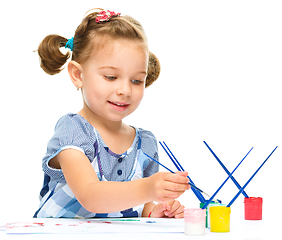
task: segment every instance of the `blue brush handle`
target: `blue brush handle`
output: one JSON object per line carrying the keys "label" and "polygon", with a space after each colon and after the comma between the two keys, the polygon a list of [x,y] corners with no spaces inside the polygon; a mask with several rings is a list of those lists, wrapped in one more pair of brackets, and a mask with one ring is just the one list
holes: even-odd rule
{"label": "blue brush handle", "polygon": [[239,191],[235,196],[230,202],[227,206],[228,207],[230,207],[232,204],[237,198],[249,183],[257,173],[262,167],[265,163],[270,157],[277,148],[279,146],[276,146],[276,147],[266,159],[256,171],[246,183]]}
{"label": "blue brush handle", "polygon": [[240,165],[245,159],[250,152],[253,148],[251,148],[251,149],[247,154],[240,162],[235,168],[229,175],[226,179],[222,184],[212,196],[204,205],[202,208],[203,209],[204,209],[209,205],[212,200],[224,185],[227,181],[232,175]]}
{"label": "blue brush handle", "polygon": [[[171,160],[174,164],[178,171],[185,171],[184,169],[174,155],[164,141],[163,140],[163,144],[159,141],[160,144]],[[197,188],[194,184],[191,178],[188,176],[189,181],[191,181],[188,183],[192,186],[192,190],[201,203],[204,203],[206,201],[202,194],[201,194],[203,191]],[[164,143],[165,147],[163,145]]]}
{"label": "blue brush handle", "polygon": [[[230,172],[228,170],[217,156],[205,141],[203,141],[204,143],[216,159],[218,162],[222,167],[229,176],[230,174]],[[230,177],[231,179],[240,191],[241,187],[234,177],[232,176]],[[242,191],[242,194],[247,198],[249,198],[246,192],[244,191]]]}
{"label": "blue brush handle", "polygon": [[[175,174],[175,172],[174,172],[159,162],[150,156],[145,153],[143,154],[145,155],[150,158],[150,159],[154,161],[166,169],[170,172]],[[202,190],[196,187],[193,183],[189,182],[189,183],[191,186],[192,187],[201,192],[204,192]]]}

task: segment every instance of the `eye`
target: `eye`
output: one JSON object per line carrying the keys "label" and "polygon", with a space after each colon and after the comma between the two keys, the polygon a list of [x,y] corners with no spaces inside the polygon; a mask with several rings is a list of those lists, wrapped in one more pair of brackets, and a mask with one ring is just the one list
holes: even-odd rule
{"label": "eye", "polygon": [[112,81],[117,79],[117,77],[113,76],[104,76],[105,79],[108,80]]}
{"label": "eye", "polygon": [[138,85],[139,85],[143,83],[143,81],[139,80],[131,80],[133,84]]}

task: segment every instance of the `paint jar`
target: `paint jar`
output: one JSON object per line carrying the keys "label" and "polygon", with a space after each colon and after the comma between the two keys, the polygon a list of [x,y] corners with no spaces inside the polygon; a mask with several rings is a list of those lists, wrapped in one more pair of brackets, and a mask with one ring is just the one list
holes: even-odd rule
{"label": "paint jar", "polygon": [[[206,209],[206,228],[210,228],[210,221],[209,212],[209,208],[210,206],[219,205],[224,205],[222,204],[221,204],[221,200],[216,200],[219,202],[212,201],[210,202]],[[202,203],[200,203],[200,208],[202,208],[205,204],[206,202]],[[224,206],[226,206],[225,204]]]}
{"label": "paint jar", "polygon": [[262,220],[262,207],[263,199],[260,197],[250,197],[244,199],[245,213],[245,220]]}
{"label": "paint jar", "polygon": [[[206,224],[205,222],[205,227],[208,228],[208,208],[206,208],[206,222],[205,220]],[[200,208],[202,208],[205,204],[206,203],[200,203]]]}
{"label": "paint jar", "polygon": [[231,211],[230,207],[222,206],[211,206],[210,209],[210,231],[213,232],[230,232],[230,215]]}
{"label": "paint jar", "polygon": [[208,220],[207,224],[207,228],[210,229],[210,207],[215,206],[226,206],[226,204],[217,203],[213,202],[214,203],[209,204],[207,208],[207,220]]}
{"label": "paint jar", "polygon": [[190,208],[192,209],[186,209],[184,210],[185,234],[188,235],[203,235],[205,234],[206,214],[206,209],[194,208]]}

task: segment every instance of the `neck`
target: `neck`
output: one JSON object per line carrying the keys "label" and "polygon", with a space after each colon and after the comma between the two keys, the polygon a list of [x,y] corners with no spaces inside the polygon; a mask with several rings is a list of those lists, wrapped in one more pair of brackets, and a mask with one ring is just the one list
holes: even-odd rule
{"label": "neck", "polygon": [[79,114],[87,120],[93,127],[99,131],[100,130],[107,130],[113,132],[111,133],[117,132],[123,129],[124,125],[125,124],[121,121],[111,121],[103,118],[97,115],[90,110],[86,104],[84,104],[84,107],[77,113]]}

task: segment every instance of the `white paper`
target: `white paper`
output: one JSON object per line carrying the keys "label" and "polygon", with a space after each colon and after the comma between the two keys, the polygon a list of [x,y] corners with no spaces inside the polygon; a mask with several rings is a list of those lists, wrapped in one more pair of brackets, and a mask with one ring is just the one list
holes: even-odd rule
{"label": "white paper", "polygon": [[178,233],[176,232],[184,233],[184,219],[171,219],[149,218],[134,218],[112,219],[106,218],[108,219],[35,219],[29,222],[20,222],[8,223],[4,225],[0,226],[0,230],[6,232],[6,234],[63,234],[70,233],[74,234],[91,233],[128,233],[132,232],[137,233]]}

